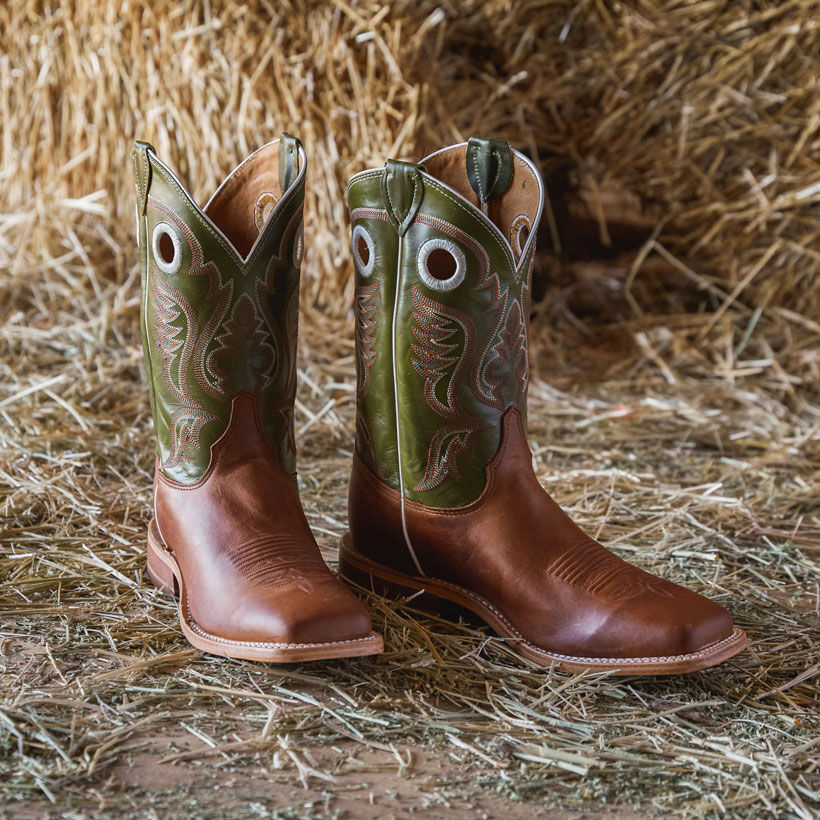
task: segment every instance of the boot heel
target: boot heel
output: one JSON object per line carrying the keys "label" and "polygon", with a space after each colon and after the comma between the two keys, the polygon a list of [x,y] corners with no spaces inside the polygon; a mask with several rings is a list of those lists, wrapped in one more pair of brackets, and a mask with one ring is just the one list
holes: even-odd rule
{"label": "boot heel", "polygon": [[158,548],[149,537],[147,548],[147,575],[152,582],[162,593],[170,596],[174,596],[178,595],[178,587],[176,579],[172,570],[158,554]]}
{"label": "boot heel", "polygon": [[412,609],[433,615],[445,615],[461,609],[455,605],[426,590],[417,579],[408,579],[408,585],[403,584],[396,576],[398,574],[384,568],[392,577],[388,578],[381,575],[376,567],[368,568],[370,562],[356,551],[347,541],[348,535],[343,538],[339,561],[339,573],[345,580],[367,591],[400,603]]}

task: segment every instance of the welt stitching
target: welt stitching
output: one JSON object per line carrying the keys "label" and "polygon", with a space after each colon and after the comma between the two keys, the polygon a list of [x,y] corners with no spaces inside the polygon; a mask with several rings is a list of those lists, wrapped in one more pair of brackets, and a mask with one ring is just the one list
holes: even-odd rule
{"label": "welt stitching", "polygon": [[368,642],[373,636],[371,635],[360,638],[336,641],[305,643],[288,643],[245,641],[238,641],[220,637],[209,633],[200,627],[192,617],[186,596],[185,603],[185,622],[191,629],[207,639],[221,643],[242,646],[253,646],[261,648],[296,648],[330,646],[337,646]]}
{"label": "welt stitching", "polygon": [[652,656],[637,658],[590,658],[549,652],[528,641],[511,623],[503,613],[483,597],[457,585],[438,579],[432,579],[438,583],[464,594],[490,609],[505,625],[512,632],[514,637],[537,652],[552,657],[574,661],[601,663],[634,664],[644,662],[673,661],[700,657],[723,644],[728,642],[736,636],[738,630],[733,630],[731,635],[720,641],[710,645],[695,653],[683,654],[672,656]]}

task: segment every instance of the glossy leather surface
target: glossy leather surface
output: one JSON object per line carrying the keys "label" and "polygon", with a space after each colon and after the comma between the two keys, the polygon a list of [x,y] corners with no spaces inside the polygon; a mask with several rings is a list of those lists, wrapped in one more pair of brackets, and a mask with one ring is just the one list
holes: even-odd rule
{"label": "glossy leather surface", "polygon": [[356,597],[326,566],[303,513],[296,480],[293,411],[296,381],[296,339],[306,158],[296,138],[285,135],[246,158],[218,189],[204,209],[200,210],[148,144],[138,142],[134,154],[137,183],[137,213],[142,265],[142,330],[157,445],[152,529],[180,584],[181,620],[193,644],[220,654],[265,660],[310,659],[380,651],[381,639],[372,635],[369,614]]}
{"label": "glossy leather surface", "polygon": [[[410,588],[422,588],[426,578],[481,598],[483,609],[500,612],[516,634],[545,651],[580,658],[665,658],[690,655],[723,640],[740,640],[725,609],[692,592],[633,567],[584,534],[539,485],[526,441],[526,394],[529,372],[528,345],[529,281],[543,194],[540,177],[518,152],[511,152],[512,182],[496,200],[484,196],[493,178],[492,141],[473,141],[438,151],[418,165],[416,179],[405,166],[402,178],[418,199],[418,180],[424,187],[414,219],[400,231],[387,213],[383,184],[385,171],[366,171],[351,179],[349,196],[356,262],[356,335],[359,373],[356,452],[348,502],[352,548],[371,563],[371,577],[382,567],[416,579]],[[450,253],[463,274],[442,282],[421,264],[427,242]]]}
{"label": "glossy leather surface", "polygon": [[[404,513],[407,532],[425,575],[453,583],[480,595],[495,606],[529,642],[550,651],[584,657],[655,657],[690,653],[732,635],[732,622],[727,610],[689,590],[633,567],[587,536],[544,491],[533,472],[520,414],[513,408],[504,415],[502,445],[487,470],[486,490],[474,503],[462,508],[433,508],[406,500]],[[351,536],[358,551],[375,562],[411,575],[417,574],[403,544],[401,500],[397,492],[386,486],[357,457],[354,462],[349,499]]]}
{"label": "glossy leather surface", "polygon": [[468,141],[466,155],[466,171],[471,186],[482,205],[490,201],[499,199],[506,193],[512,182],[512,154],[509,144],[505,141],[493,139],[473,137]]}
{"label": "glossy leather surface", "polygon": [[255,398],[247,392],[235,397],[229,422],[223,435],[213,448],[213,461],[204,477],[193,486],[171,482],[158,467],[155,476],[155,521],[164,545],[171,549],[184,577],[191,619],[206,632],[232,641],[253,642],[316,643],[361,639],[370,634],[371,622],[366,609],[346,586],[326,567],[309,527],[301,505],[296,479],[282,468],[261,423]]}
{"label": "glossy leather surface", "polygon": [[[510,405],[525,413],[528,372],[528,342],[529,282],[535,241],[530,241],[517,256],[504,236],[487,216],[419,166],[414,171],[406,163],[399,178],[390,162],[384,171],[365,172],[354,177],[348,190],[353,231],[365,232],[372,242],[374,257],[371,274],[361,262],[357,265],[355,297],[359,379],[356,450],[368,466],[407,498],[435,506],[458,506],[474,500],[484,488],[484,470],[500,444],[500,417]],[[529,187],[523,211],[535,233],[541,183],[534,169],[517,154],[513,163],[512,190]],[[457,257],[463,269],[460,281],[454,286],[421,272],[426,260],[434,258],[428,249]],[[400,231],[391,206],[396,200],[405,204],[402,214],[416,214]],[[393,191],[386,192],[386,178],[390,177]]]}
{"label": "glossy leather surface", "polygon": [[[263,424],[285,470],[295,471],[292,411],[296,385],[295,352],[305,173],[304,163],[283,196],[279,188],[279,143],[278,139],[253,154],[230,175],[203,210],[198,207],[148,144],[138,142],[134,152],[138,198],[137,219],[142,270],[141,326],[161,473],[175,481],[192,484],[202,477],[210,461],[210,448],[226,429],[232,398],[244,389],[256,393],[261,404]],[[167,257],[158,259],[154,238],[157,226],[177,242],[176,253],[166,241],[175,270],[169,270]],[[283,149],[293,150],[292,143],[284,142]]]}

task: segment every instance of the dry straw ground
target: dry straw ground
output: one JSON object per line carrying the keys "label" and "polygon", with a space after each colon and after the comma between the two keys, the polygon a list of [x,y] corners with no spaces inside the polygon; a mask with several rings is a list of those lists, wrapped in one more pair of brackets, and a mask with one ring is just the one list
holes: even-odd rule
{"label": "dry straw ground", "polygon": [[[578,812],[810,818],[820,812],[820,567],[818,344],[820,340],[820,1],[524,0],[378,2],[9,0],[0,7],[0,625],[0,815],[10,817],[385,817],[426,809],[428,817],[573,816]],[[149,508],[151,429],[139,360],[130,140],[147,137],[203,197],[241,156],[284,127],[302,136],[311,157],[297,423],[304,499],[329,561],[345,524],[345,487],[352,437],[351,291],[343,185],[350,173],[391,156],[412,156],[477,132],[502,134],[539,159],[550,186],[551,210],[542,232],[533,321],[536,375],[530,398],[531,434],[540,478],[574,517],[623,555],[726,603],[751,637],[750,650],[720,668],[681,679],[607,680],[538,671],[513,657],[493,636],[374,600],[369,601],[389,648],[381,658],[280,668],[215,659],[190,650],[181,637],[173,607],[144,582],[142,549]]]}

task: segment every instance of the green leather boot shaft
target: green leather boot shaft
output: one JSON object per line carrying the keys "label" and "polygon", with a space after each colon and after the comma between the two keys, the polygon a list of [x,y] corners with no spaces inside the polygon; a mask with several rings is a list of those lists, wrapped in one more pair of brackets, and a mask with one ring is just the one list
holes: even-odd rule
{"label": "green leather boot shaft", "polygon": [[[296,382],[296,335],[305,179],[304,159],[298,170],[299,142],[283,135],[282,181],[290,186],[281,194],[279,188],[250,198],[248,221],[257,237],[245,254],[240,253],[206,213],[197,206],[147,142],[134,145],[142,292],[140,321],[160,468],[168,478],[188,485],[201,479],[209,468],[211,447],[227,428],[233,397],[246,390],[257,396],[260,425],[287,471],[295,471],[293,412]],[[251,157],[222,185],[231,185],[225,212],[244,200],[242,169],[263,151],[277,151],[275,142]],[[279,165],[274,159],[271,178],[278,177]]]}
{"label": "green leather boot shaft", "polygon": [[[384,170],[363,172],[352,179],[348,192],[356,273],[355,305],[358,376],[357,451],[367,466],[406,498],[434,507],[457,507],[474,501],[485,487],[486,468],[499,447],[503,411],[514,405],[525,414],[528,377],[528,339],[529,283],[535,241],[525,241],[520,256],[500,229],[479,209],[484,201],[471,202],[417,166],[390,162]],[[514,187],[541,182],[529,163],[508,181]],[[527,231],[535,237],[536,217],[527,219]],[[396,218],[396,202],[405,204]]]}

